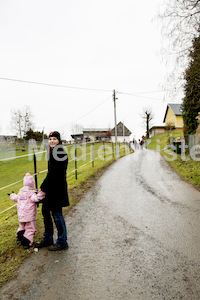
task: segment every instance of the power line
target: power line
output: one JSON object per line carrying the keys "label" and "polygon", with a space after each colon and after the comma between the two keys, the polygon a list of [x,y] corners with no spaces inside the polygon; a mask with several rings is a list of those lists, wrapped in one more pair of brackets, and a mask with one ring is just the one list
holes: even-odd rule
{"label": "power line", "polygon": [[[115,92],[119,94],[126,95],[136,97],[148,99],[160,101],[163,101],[163,99],[154,98],[145,96],[142,96],[143,93],[137,93],[139,94],[135,93],[129,93],[117,91]],[[149,93],[147,92],[143,92],[145,93],[144,94]],[[150,93],[154,93],[155,92],[148,92]],[[159,92],[158,90],[157,92]]]}
{"label": "power line", "polygon": [[[61,88],[73,89],[84,90],[92,91],[105,92],[112,92],[112,90],[102,89],[88,88],[84,87],[80,87],[64,85],[56,84],[41,82],[25,80],[10,78],[4,77],[0,77],[0,80],[2,80],[16,82],[30,84],[42,85],[47,86]],[[135,93],[131,93],[116,91],[116,93],[133,96],[138,96],[142,94],[145,94],[163,92],[167,90],[158,90],[156,91],[143,92]],[[156,99],[159,100],[161,99]]]}
{"label": "power line", "polygon": [[73,123],[78,121],[86,116],[95,110],[102,105],[113,96],[110,96],[104,100],[99,104],[91,110],[89,111],[78,119],[73,122]]}
{"label": "power line", "polygon": [[33,84],[47,86],[55,87],[60,88],[74,89],[81,90],[95,91],[100,92],[112,92],[112,90],[97,89],[91,88],[78,87],[72,86],[63,85],[55,84],[40,82],[24,80],[11,78],[0,77],[0,80],[2,80],[16,82],[24,83],[29,84]]}
{"label": "power line", "polygon": [[60,127],[68,126],[80,120],[95,110],[102,105],[112,97],[113,96],[109,96],[109,97],[105,99],[99,104],[89,111],[83,115],[79,118],[72,122],[68,123],[64,125],[59,126],[56,128],[62,128]]}
{"label": "power line", "polygon": [[149,91],[143,92],[131,93],[116,91],[117,92],[123,94],[133,95],[144,94],[148,94],[153,93],[164,92],[168,90],[157,90],[155,91]]}

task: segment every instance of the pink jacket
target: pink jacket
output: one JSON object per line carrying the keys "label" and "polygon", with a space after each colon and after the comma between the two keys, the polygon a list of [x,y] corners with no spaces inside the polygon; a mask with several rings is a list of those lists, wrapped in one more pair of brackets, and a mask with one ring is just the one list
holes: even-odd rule
{"label": "pink jacket", "polygon": [[40,201],[41,200],[45,197],[45,193],[41,191],[38,194],[36,189],[30,190],[30,189],[26,187],[22,187],[17,195],[14,193],[10,194],[10,199],[13,201],[17,202],[17,208],[18,218],[19,222],[28,222],[36,220],[37,210],[36,206],[36,202]]}

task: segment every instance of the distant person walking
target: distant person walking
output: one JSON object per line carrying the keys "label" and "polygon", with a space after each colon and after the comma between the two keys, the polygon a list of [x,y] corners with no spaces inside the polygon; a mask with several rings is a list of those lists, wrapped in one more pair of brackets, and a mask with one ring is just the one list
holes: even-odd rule
{"label": "distant person walking", "polygon": [[137,140],[136,142],[135,138],[133,138],[133,144],[136,151],[137,148]]}
{"label": "distant person walking", "polygon": [[141,146],[141,142],[139,138],[138,143],[138,148],[139,150]]}
{"label": "distant person walking", "polygon": [[24,186],[20,189],[18,194],[12,193],[10,195],[10,199],[13,201],[17,202],[17,211],[18,215],[19,225],[16,235],[17,236],[17,240],[20,241],[24,248],[24,249],[28,249],[33,244],[33,240],[34,236],[37,232],[36,227],[36,219],[37,211],[36,202],[37,202],[43,199],[45,195],[45,193],[41,191],[37,194],[37,189],[35,189],[35,185],[33,176],[32,176],[28,173],[24,176],[23,180],[23,184]]}
{"label": "distant person walking", "polygon": [[[42,241],[36,243],[36,247],[40,248],[49,246],[49,251],[54,251],[66,249],[68,248],[67,235],[67,230],[65,222],[62,211],[62,207],[69,206],[66,177],[66,173],[68,162],[68,157],[63,147],[59,131],[54,131],[49,134],[48,164],[48,172],[46,177],[40,187],[42,191],[46,193],[46,196],[43,202],[42,211],[44,222],[45,229],[44,234]],[[57,229],[57,240],[54,245],[53,238],[53,220],[55,224]]]}
{"label": "distant person walking", "polygon": [[141,149],[143,150],[144,141],[143,138],[140,142]]}

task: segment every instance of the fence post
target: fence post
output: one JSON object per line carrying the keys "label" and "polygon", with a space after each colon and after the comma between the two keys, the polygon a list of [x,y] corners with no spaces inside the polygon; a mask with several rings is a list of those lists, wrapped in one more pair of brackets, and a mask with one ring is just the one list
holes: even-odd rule
{"label": "fence post", "polygon": [[92,144],[92,167],[94,167],[94,141]]}
{"label": "fence post", "polygon": [[[35,176],[34,174],[35,180],[35,185],[36,189],[38,189],[37,174],[37,167],[36,156],[34,152],[34,172]],[[37,203],[37,207],[39,207],[39,203]]]}
{"label": "fence post", "polygon": [[75,142],[75,177],[77,180],[77,146]]}
{"label": "fence post", "polygon": [[112,149],[113,159],[114,157],[114,146],[112,141]]}
{"label": "fence post", "polygon": [[34,172],[35,176],[34,174],[35,180],[35,184],[36,190],[38,188],[37,177],[37,169],[36,156],[34,152]]}
{"label": "fence post", "polygon": [[104,154],[104,161],[106,161],[105,150],[105,142],[103,140],[103,144]]}

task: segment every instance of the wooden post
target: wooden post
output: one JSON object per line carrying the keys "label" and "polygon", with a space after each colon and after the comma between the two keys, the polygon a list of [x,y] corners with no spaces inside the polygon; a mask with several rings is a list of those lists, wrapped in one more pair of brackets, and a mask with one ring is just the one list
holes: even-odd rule
{"label": "wooden post", "polygon": [[116,109],[116,99],[117,99],[115,94],[115,90],[113,90],[113,94],[114,108],[114,115],[115,129],[115,139],[116,153],[116,158],[118,153],[117,144],[117,124]]}
{"label": "wooden post", "polygon": [[75,145],[75,177],[77,180],[77,151],[76,142]]}
{"label": "wooden post", "polygon": [[[37,174],[37,169],[36,156],[34,152],[34,172],[35,176],[34,174],[35,180],[35,188],[38,189]],[[39,207],[39,203],[37,203],[37,207]]]}
{"label": "wooden post", "polygon": [[92,148],[92,167],[94,167],[94,143],[93,141]]}
{"label": "wooden post", "polygon": [[104,161],[106,161],[105,148],[105,142],[103,140],[103,144],[104,154]]}
{"label": "wooden post", "polygon": [[38,188],[37,175],[37,169],[36,156],[34,152],[34,172],[35,176],[34,174],[35,180],[35,184],[36,190]]}

